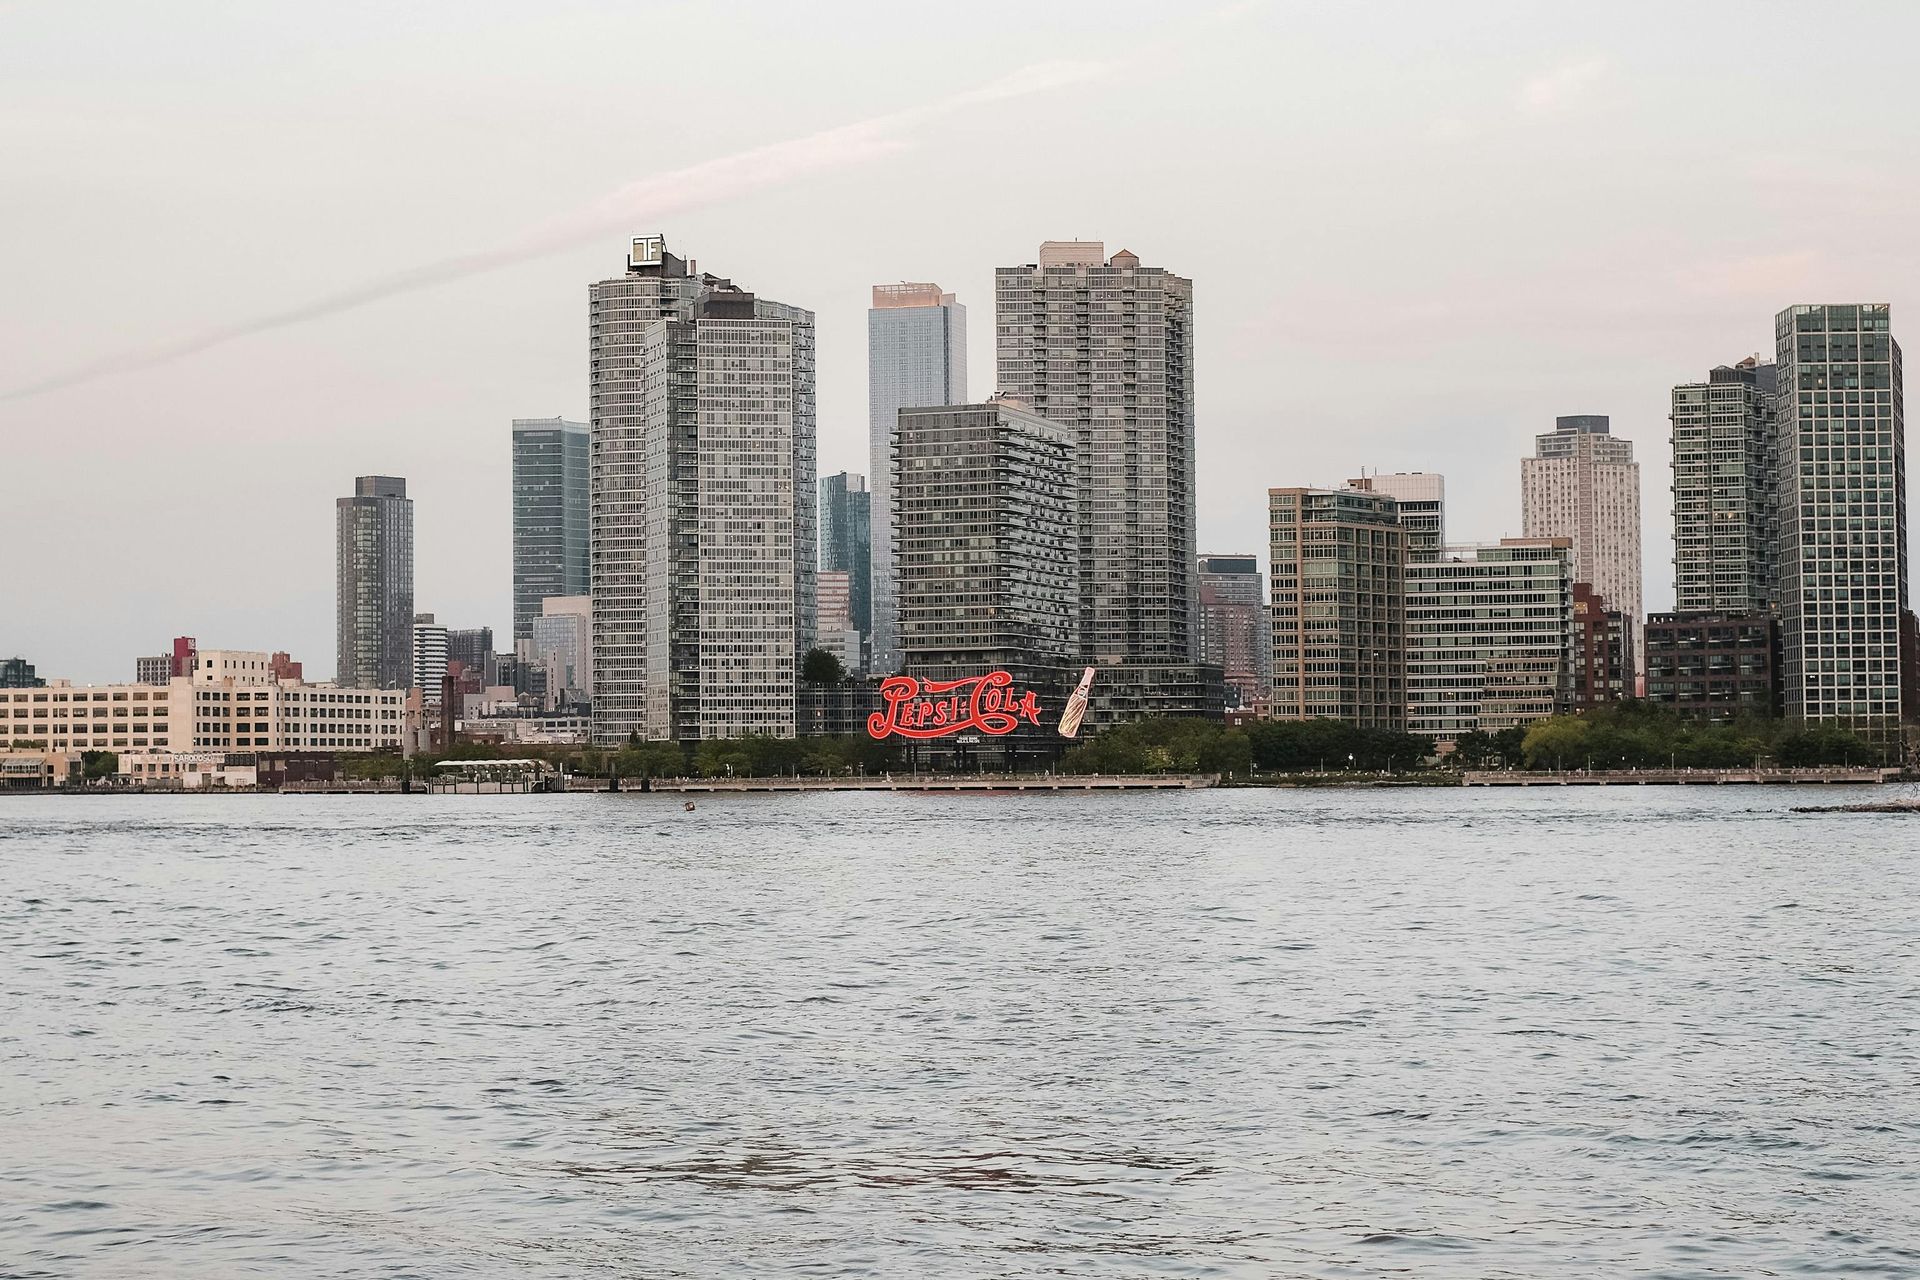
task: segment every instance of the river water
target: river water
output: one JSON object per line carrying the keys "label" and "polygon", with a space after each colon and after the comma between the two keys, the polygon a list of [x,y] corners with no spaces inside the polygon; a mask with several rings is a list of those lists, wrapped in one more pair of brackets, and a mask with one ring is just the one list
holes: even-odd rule
{"label": "river water", "polygon": [[0,1276],[602,1277],[819,1276],[1920,1276],[1920,816],[1790,815],[1788,805],[1897,796],[1899,789],[1385,790],[1010,796],[857,795],[702,797],[691,814],[669,796],[0,797]]}

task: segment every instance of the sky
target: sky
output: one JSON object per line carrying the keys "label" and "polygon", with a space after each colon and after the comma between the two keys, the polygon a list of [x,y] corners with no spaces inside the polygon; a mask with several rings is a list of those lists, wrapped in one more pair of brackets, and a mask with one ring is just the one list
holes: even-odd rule
{"label": "sky", "polygon": [[969,306],[970,393],[993,390],[992,269],[1032,261],[1042,239],[1100,239],[1195,281],[1200,550],[1264,553],[1267,487],[1340,484],[1364,468],[1445,474],[1453,541],[1519,533],[1519,460],[1560,413],[1608,413],[1642,464],[1646,608],[1672,603],[1667,420],[1670,386],[1772,345],[1772,316],[1794,302],[1890,301],[1896,339],[1907,337],[1920,209],[1919,7],[1898,3],[1481,3],[970,3],[964,8],[868,3],[343,2],[0,0],[0,656],[23,655],[47,678],[131,679],[134,659],[188,633],[207,647],[288,650],[320,678],[334,669],[334,502],[360,474],[404,475],[415,502],[417,608],[510,641],[510,420],[587,414],[586,286],[621,271],[629,234],[662,232],[670,249],[763,295],[817,312],[819,472],[866,471],[865,312],[875,282],[937,281]]}

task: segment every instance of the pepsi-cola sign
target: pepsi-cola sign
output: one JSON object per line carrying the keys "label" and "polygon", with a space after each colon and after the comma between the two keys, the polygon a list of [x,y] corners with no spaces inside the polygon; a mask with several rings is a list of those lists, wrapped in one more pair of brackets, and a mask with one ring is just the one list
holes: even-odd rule
{"label": "pepsi-cola sign", "polygon": [[1005,671],[993,671],[953,680],[924,680],[907,674],[887,677],[878,688],[884,708],[868,717],[868,732],[875,740],[895,736],[913,739],[934,739],[964,732],[1003,736],[1026,724],[1040,723],[1040,703],[1034,691],[1015,689],[1013,677]]}

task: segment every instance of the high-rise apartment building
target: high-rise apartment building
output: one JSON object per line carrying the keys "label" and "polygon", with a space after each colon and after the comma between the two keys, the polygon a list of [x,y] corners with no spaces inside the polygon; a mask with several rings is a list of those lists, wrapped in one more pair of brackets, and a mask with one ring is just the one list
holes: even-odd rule
{"label": "high-rise apartment building", "polygon": [[591,472],[595,741],[721,739],[751,733],[793,736],[798,666],[813,640],[816,537],[814,318],[810,311],[761,298],[666,251],[661,236],[633,237],[624,274],[590,285]]}
{"label": "high-rise apartment building", "polygon": [[872,669],[883,674],[899,670],[896,570],[893,535],[893,445],[899,409],[963,404],[967,401],[966,312],[954,295],[931,283],[903,283],[873,286],[868,333],[869,379],[869,438],[871,485],[869,646]]}
{"label": "high-rise apartment building", "polygon": [[[1059,705],[1072,687],[1079,641],[1077,542],[1072,518],[1076,497],[1076,433],[1002,397],[983,404],[901,409],[895,441],[895,532],[900,594],[900,640],[906,673],[935,681],[1006,671],[1019,689],[1037,691],[1044,705]],[[1007,749],[1037,748],[1046,736],[1027,726]]]}
{"label": "high-rise apartment building", "polygon": [[871,549],[872,503],[865,476],[843,472],[820,480],[820,571],[843,573],[847,576],[847,616],[852,627],[866,640],[872,632]]}
{"label": "high-rise apartment building", "polygon": [[589,432],[586,425],[558,418],[514,419],[512,425],[512,534],[514,639],[530,637],[533,619],[541,615],[540,601],[550,596],[578,596],[588,594],[590,570],[589,486]]}
{"label": "high-rise apartment building", "polygon": [[1555,431],[1536,436],[1536,456],[1522,460],[1522,524],[1526,538],[1565,538],[1571,540],[1575,580],[1589,583],[1613,609],[1622,613],[1631,635],[1630,654],[1636,651],[1642,608],[1640,477],[1630,441],[1612,436],[1607,415],[1558,416]]}
{"label": "high-rise apartment building", "polygon": [[1775,421],[1776,367],[1749,356],[1733,365],[1713,368],[1705,382],[1676,385],[1671,391],[1671,425],[1675,603],[1677,612],[1763,613],[1771,607],[1774,550],[1773,437]]}
{"label": "high-rise apartment building", "polygon": [[337,499],[337,681],[342,686],[379,689],[404,689],[412,686],[412,624],[414,605],[413,509],[402,477],[365,476],[356,479],[354,496]]}
{"label": "high-rise apartment building", "polygon": [[423,613],[415,616],[411,627],[412,663],[415,685],[421,692],[423,704],[441,706],[444,679],[448,672],[449,650],[449,629],[436,623],[434,613]]}
{"label": "high-rise apartment building", "polygon": [[1887,303],[1794,305],[1776,316],[1779,419],[1774,450],[1777,544],[1774,597],[1781,618],[1784,703],[1789,718],[1836,721],[1871,731],[1894,726],[1901,713],[1901,616],[1907,605],[1906,521],[1901,350],[1892,337]]}
{"label": "high-rise apartment building", "polygon": [[1375,473],[1347,481],[1349,488],[1386,495],[1397,501],[1401,525],[1406,531],[1408,561],[1435,558],[1445,545],[1445,478],[1438,474],[1419,472],[1403,473]]}
{"label": "high-rise apartment building", "polygon": [[1229,701],[1238,708],[1264,704],[1270,691],[1273,654],[1270,604],[1264,578],[1253,555],[1201,555],[1198,563],[1201,624],[1198,660],[1223,668]]}
{"label": "high-rise apartment building", "polygon": [[1405,604],[1406,536],[1393,498],[1354,490],[1280,488],[1269,490],[1273,671],[1268,714],[1277,719],[1331,718],[1368,728],[1405,730],[1407,717]]}
{"label": "high-rise apartment building", "polygon": [[1046,242],[1035,263],[996,269],[997,366],[1000,391],[1076,432],[1078,442],[1079,632],[1085,661],[1102,669],[1093,687],[1089,715],[1093,723],[1153,714],[1210,712],[1224,699],[1218,669],[1197,664],[1199,615],[1196,542],[1192,283],[1125,250],[1108,257],[1098,242]]}
{"label": "high-rise apartment building", "polygon": [[1492,545],[1446,547],[1437,558],[1406,566],[1407,693],[1409,730],[1447,743],[1472,730],[1492,731],[1523,726],[1571,705],[1575,643],[1573,566],[1569,538],[1519,538]]}

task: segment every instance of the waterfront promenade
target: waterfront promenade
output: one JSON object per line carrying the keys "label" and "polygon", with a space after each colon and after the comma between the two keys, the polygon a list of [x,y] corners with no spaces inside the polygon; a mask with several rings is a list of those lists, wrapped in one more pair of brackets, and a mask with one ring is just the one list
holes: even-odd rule
{"label": "waterfront promenade", "polygon": [[1468,771],[1462,775],[1463,786],[1491,787],[1645,785],[1876,784],[1897,779],[1901,770],[1877,767],[1826,767],[1818,768],[1679,769],[1571,771]]}

